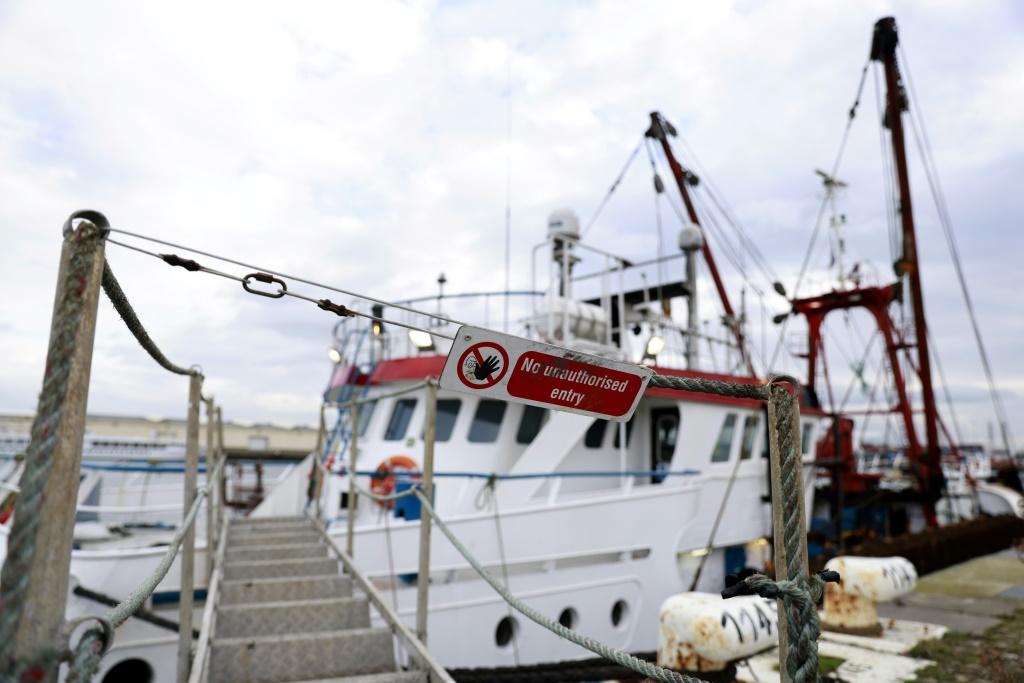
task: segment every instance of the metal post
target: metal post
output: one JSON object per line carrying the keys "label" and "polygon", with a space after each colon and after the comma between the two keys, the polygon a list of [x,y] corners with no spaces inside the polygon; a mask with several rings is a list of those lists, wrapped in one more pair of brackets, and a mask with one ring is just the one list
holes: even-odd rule
{"label": "metal post", "polygon": [[[217,488],[219,489],[219,499],[220,503],[218,507],[219,517],[217,521],[217,528],[222,529],[228,499],[226,488],[226,461],[219,471]],[[222,414],[222,410],[220,406],[216,406],[216,410],[217,448],[218,458],[226,460],[226,455]]]}
{"label": "metal post", "polygon": [[[43,457],[49,437],[54,439],[50,459],[39,496],[56,504],[37,501],[38,513],[34,518],[27,513],[28,501],[20,500],[8,543],[0,601],[8,611],[0,609],[5,638],[14,637],[0,645],[0,652],[17,660],[30,660],[41,647],[57,643],[64,620],[78,488],[98,299],[104,263],[104,243],[100,228],[84,221],[74,232],[66,236],[62,249],[42,394],[20,483],[24,499],[30,486],[27,482],[37,457]],[[48,385],[64,363],[69,365],[66,387],[54,410],[44,414]],[[16,567],[16,542],[30,536],[32,525],[38,525],[34,535],[34,550],[24,567]],[[77,322],[69,322],[65,315],[70,304],[75,306],[80,316]],[[45,678],[33,680],[57,681],[57,666],[45,670]],[[20,614],[13,606],[21,581]],[[0,661],[0,668],[6,669],[8,662]]]}
{"label": "metal post", "polygon": [[[417,581],[417,601],[416,624],[417,635],[421,642],[427,644],[428,600],[430,570],[431,516],[421,513],[420,518],[419,558]],[[424,443],[422,473],[422,486],[425,497],[429,500],[433,500],[434,449],[435,445],[436,423],[437,385],[434,379],[429,379],[426,386],[426,411],[424,427]]]}
{"label": "metal post", "polygon": [[686,280],[689,291],[687,299],[688,312],[687,323],[687,342],[685,351],[687,365],[687,369],[693,370],[697,368],[697,357],[699,332],[697,283],[696,278],[696,249],[691,249],[684,250],[686,264]]}
{"label": "metal post", "polygon": [[[186,531],[183,540],[180,561],[179,641],[177,668],[177,683],[187,683],[190,671],[193,627],[195,529],[194,525]],[[202,383],[202,375],[194,374],[190,376],[186,444],[184,490],[183,522],[196,497],[198,461],[199,433],[199,418]]]}
{"label": "metal post", "polygon": [[214,568],[216,543],[215,489],[211,483],[216,461],[216,457],[214,449],[214,407],[212,397],[204,400],[206,412],[206,441],[205,458],[206,474],[205,481],[209,492],[206,502],[206,520],[207,524],[206,537],[206,573],[208,586]]}
{"label": "metal post", "polygon": [[[769,452],[771,483],[775,578],[779,581],[796,579],[789,572],[790,563],[785,541],[785,500],[782,488],[782,467],[784,459],[797,459],[794,485],[798,490],[797,502],[800,527],[799,533],[800,543],[800,561],[798,575],[806,579],[808,565],[804,508],[802,455],[800,445],[799,406],[796,397],[792,402],[790,452],[782,453],[778,425],[778,405],[772,398],[767,403],[770,446]],[[788,620],[782,600],[778,604],[779,668],[781,683],[793,683],[787,668],[790,635],[788,631]],[[772,385],[773,391],[782,389],[777,385]],[[794,387],[800,386],[794,381]]]}
{"label": "metal post", "polygon": [[322,460],[324,443],[326,434],[325,415],[325,404],[321,403],[319,414],[319,421],[316,445],[313,454],[313,468],[310,475],[316,478],[312,492],[312,503],[314,507],[314,517],[318,520],[322,518],[322,508],[321,497],[325,487],[326,472]]}
{"label": "metal post", "polygon": [[358,455],[357,451],[359,403],[353,401],[350,406],[351,428],[351,436],[349,446],[349,485],[347,503],[347,526],[346,551],[349,557],[354,557],[354,532],[356,509],[356,496],[355,475]]}

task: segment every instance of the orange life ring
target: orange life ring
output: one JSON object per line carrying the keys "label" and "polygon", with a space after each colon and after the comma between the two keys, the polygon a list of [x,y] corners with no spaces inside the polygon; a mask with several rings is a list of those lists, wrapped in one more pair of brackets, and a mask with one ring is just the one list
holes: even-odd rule
{"label": "orange life ring", "polygon": [[[393,455],[380,462],[371,478],[370,488],[373,493],[380,496],[387,496],[392,494],[396,487],[396,480],[395,473],[400,472],[418,472],[420,466],[411,458],[404,455]],[[394,504],[393,500],[375,502],[382,507],[392,508]]]}

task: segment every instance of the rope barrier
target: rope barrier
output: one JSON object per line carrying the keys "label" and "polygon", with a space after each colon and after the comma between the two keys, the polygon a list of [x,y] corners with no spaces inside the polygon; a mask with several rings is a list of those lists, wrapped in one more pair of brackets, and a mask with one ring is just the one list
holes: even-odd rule
{"label": "rope barrier", "polygon": [[[206,485],[197,491],[196,497],[185,518],[172,539],[164,555],[154,570],[125,600],[121,602],[106,615],[106,621],[115,629],[139,610],[166,575],[179,551],[185,535],[195,522],[204,500],[209,496],[218,474],[226,461],[222,458],[213,471]],[[66,683],[87,683],[96,673],[103,654],[109,647],[112,641],[112,635],[107,639],[99,629],[90,629],[84,634],[73,651],[73,656]]]}
{"label": "rope barrier", "polygon": [[[433,478],[461,478],[506,481],[558,478],[619,477],[625,476],[646,477],[693,476],[701,474],[700,470],[688,469],[684,470],[613,470],[591,471],[565,471],[505,474],[482,472],[454,471],[433,473]],[[415,480],[423,477],[423,472],[418,471],[395,471],[390,475],[400,479]],[[373,477],[378,475],[375,470],[355,470],[355,475]],[[347,469],[333,473],[339,476],[348,476]]]}
{"label": "rope barrier", "polygon": [[638,658],[625,651],[608,646],[592,638],[582,635],[543,615],[514,596],[491,575],[462,543],[439,517],[428,499],[419,489],[415,488],[423,509],[457,550],[483,580],[489,584],[509,605],[531,620],[561,637],[585,648],[609,660],[626,667],[649,678],[668,683],[704,683],[699,679],[664,668]]}
{"label": "rope barrier", "polygon": [[109,299],[129,330],[147,353],[162,367],[170,372],[181,375],[188,375],[199,374],[197,369],[186,369],[172,363],[161,351],[149,335],[135,313],[131,305],[110,268],[109,262],[105,262],[102,277],[102,286]]}
{"label": "rope barrier", "polygon": [[8,542],[7,554],[0,577],[0,665],[16,673],[37,668],[46,671],[53,654],[46,645],[32,661],[13,662],[15,638],[24,609],[30,583],[29,571],[35,552],[45,490],[49,479],[72,368],[72,360],[77,342],[79,328],[85,313],[85,283],[97,257],[102,259],[101,248],[105,229],[90,223],[82,223],[75,231],[66,231],[65,240],[70,246],[66,270],[59,290],[63,296],[56,302],[47,357],[48,362],[21,478],[18,508]]}
{"label": "rope barrier", "polygon": [[769,400],[769,392],[766,384],[741,384],[707,379],[670,376],[656,374],[651,377],[648,386],[666,388],[685,391],[705,393],[736,398],[740,398],[764,401]]}

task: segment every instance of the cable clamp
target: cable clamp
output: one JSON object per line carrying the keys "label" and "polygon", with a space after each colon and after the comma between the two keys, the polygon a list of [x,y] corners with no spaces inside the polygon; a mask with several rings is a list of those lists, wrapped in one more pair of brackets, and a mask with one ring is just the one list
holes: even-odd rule
{"label": "cable clamp", "polygon": [[177,266],[182,267],[191,272],[195,272],[201,270],[200,264],[193,260],[180,257],[174,254],[159,254],[159,257],[166,263],[172,266]]}
{"label": "cable clamp", "polygon": [[[270,298],[282,298],[287,291],[287,286],[284,281],[270,274],[261,272],[255,272],[247,275],[243,278],[242,285],[245,291],[253,294]],[[268,284],[278,284],[281,288],[275,292],[269,292],[249,287],[252,280]]]}
{"label": "cable clamp", "polygon": [[328,298],[318,300],[317,304],[320,309],[334,313],[340,317],[351,317],[355,314],[343,305],[334,303]]}

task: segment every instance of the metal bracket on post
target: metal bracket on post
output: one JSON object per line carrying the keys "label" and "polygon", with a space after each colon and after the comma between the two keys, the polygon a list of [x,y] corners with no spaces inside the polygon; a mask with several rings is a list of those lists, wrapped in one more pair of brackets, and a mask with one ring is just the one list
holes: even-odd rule
{"label": "metal bracket on post", "polygon": [[[180,562],[179,643],[177,662],[177,683],[187,683],[189,677],[192,655],[194,586],[195,525],[193,525],[185,532]],[[199,419],[202,383],[202,376],[197,373],[190,376],[187,421],[184,491],[184,502],[183,509],[186,516],[196,498],[199,442]]]}
{"label": "metal bracket on post", "polygon": [[[767,403],[774,545],[775,580],[780,581],[802,579],[806,586],[808,574],[808,567],[803,488],[803,467],[799,436],[800,432],[798,401],[782,383],[790,383],[797,392],[800,385],[795,379],[785,376],[777,376],[772,379]],[[789,620],[784,602],[778,599],[779,670],[782,683],[794,683],[789,671],[790,644],[795,636],[789,632]]]}
{"label": "metal bracket on post", "polygon": [[351,436],[349,446],[349,485],[346,514],[347,518],[346,551],[349,557],[354,557],[354,530],[356,510],[356,491],[355,476],[358,453],[357,438],[358,440],[359,403],[354,401],[350,405],[351,427]]}
{"label": "metal bracket on post", "polygon": [[[98,212],[77,213],[67,220],[60,263],[43,384],[21,480],[17,511],[10,534],[0,585],[0,670],[32,668],[34,680],[50,683],[57,680],[57,663],[37,660],[40,652],[58,641],[64,624],[74,522],[87,403],[99,293],[104,265],[104,239],[108,223]],[[71,224],[75,218],[86,218],[75,229]],[[62,504],[44,505],[44,498]]]}
{"label": "metal bracket on post", "polygon": [[[416,624],[417,636],[422,643],[427,644],[428,606],[428,599],[430,576],[431,517],[427,514],[420,513],[419,558],[417,580],[417,601]],[[421,484],[424,496],[429,500],[433,500],[434,451],[436,434],[437,381],[431,378],[426,381],[426,410],[424,426],[424,443]]]}

